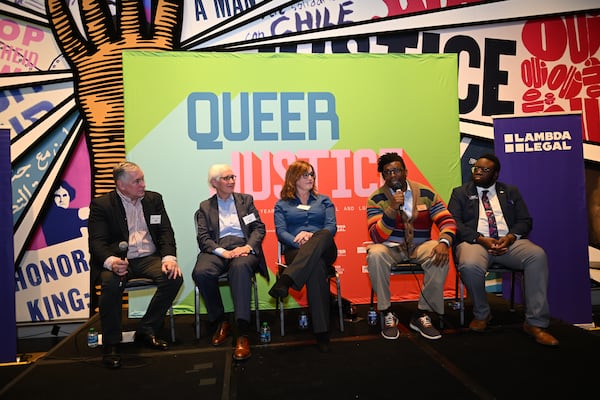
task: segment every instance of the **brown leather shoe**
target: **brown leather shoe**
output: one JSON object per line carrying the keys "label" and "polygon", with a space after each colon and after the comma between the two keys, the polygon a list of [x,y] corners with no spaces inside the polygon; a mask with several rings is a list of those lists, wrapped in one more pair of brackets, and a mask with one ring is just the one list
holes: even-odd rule
{"label": "brown leather shoe", "polygon": [[539,327],[532,326],[525,322],[523,326],[524,331],[529,335],[535,339],[537,343],[548,346],[559,346],[559,341],[550,334],[544,329]]}
{"label": "brown leather shoe", "polygon": [[488,323],[491,319],[491,314],[484,319],[474,319],[470,322],[469,327],[470,330],[477,332],[483,332],[486,330]]}
{"label": "brown leather shoe", "polygon": [[233,358],[236,360],[244,360],[250,357],[251,355],[249,341],[247,336],[241,336],[237,338],[235,350],[234,349]]}
{"label": "brown leather shoe", "polygon": [[218,346],[224,343],[231,330],[231,325],[226,321],[222,321],[217,328],[217,329],[212,337],[211,344],[214,346]]}

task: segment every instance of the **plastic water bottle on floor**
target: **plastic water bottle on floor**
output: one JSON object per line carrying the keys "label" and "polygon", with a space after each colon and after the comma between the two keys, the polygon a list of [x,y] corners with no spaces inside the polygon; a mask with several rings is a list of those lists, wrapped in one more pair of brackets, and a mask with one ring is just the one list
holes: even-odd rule
{"label": "plastic water bottle on floor", "polygon": [[368,324],[371,326],[375,326],[377,323],[377,313],[372,306],[369,310],[368,313]]}
{"label": "plastic water bottle on floor", "polygon": [[96,348],[98,345],[98,332],[94,329],[96,328],[91,327],[88,332],[87,342],[89,348]]}
{"label": "plastic water bottle on floor", "polygon": [[299,317],[298,322],[298,326],[300,330],[304,330],[308,329],[308,317],[305,311],[301,311]]}
{"label": "plastic water bottle on floor", "polygon": [[260,342],[263,343],[270,343],[271,341],[271,333],[270,328],[267,322],[263,322],[260,331]]}

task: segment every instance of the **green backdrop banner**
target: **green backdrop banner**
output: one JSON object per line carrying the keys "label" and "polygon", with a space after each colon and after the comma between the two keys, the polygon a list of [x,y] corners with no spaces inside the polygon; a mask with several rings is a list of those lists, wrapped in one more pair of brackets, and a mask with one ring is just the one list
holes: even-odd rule
{"label": "green backdrop banner", "polygon": [[[318,189],[332,198],[337,209],[339,256],[335,265],[341,273],[343,297],[355,303],[367,303],[370,295],[370,284],[366,270],[364,241],[368,240],[365,209],[367,196],[381,184],[376,165],[378,155],[389,150],[400,152],[406,160],[409,178],[429,184],[447,201],[452,188],[460,184],[459,134],[456,54],[411,55],[399,54],[334,54],[330,55],[164,52],[124,51],[123,58],[125,101],[125,135],[128,158],[140,164],[144,170],[148,188],[162,192],[176,232],[179,261],[184,272],[185,283],[176,308],[178,312],[192,312],[194,287],[191,275],[197,253],[193,215],[201,201],[212,195],[207,184],[207,170],[212,163],[230,163],[238,177],[236,190],[252,194],[268,230],[264,246],[272,277],[276,269],[276,240],[272,213],[288,164],[298,158],[309,160],[316,169]],[[414,277],[393,278],[393,301],[417,299],[419,288]],[[260,307],[267,309],[276,307],[266,290],[273,284],[259,278]],[[288,307],[306,304],[303,290],[288,297]],[[447,297],[454,296],[454,272],[452,268],[447,281]]]}

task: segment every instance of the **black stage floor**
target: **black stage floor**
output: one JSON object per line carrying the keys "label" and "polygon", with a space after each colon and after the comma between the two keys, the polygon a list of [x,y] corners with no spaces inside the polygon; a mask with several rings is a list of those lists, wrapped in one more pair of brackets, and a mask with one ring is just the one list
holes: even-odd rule
{"label": "black stage floor", "polygon": [[[449,307],[444,318],[443,338],[433,341],[423,338],[408,328],[408,321],[416,306],[415,302],[397,303],[392,306],[400,318],[401,337],[396,340],[386,340],[379,335],[379,328],[370,327],[366,320],[368,305],[357,305],[358,316],[355,320],[345,319],[345,332],[339,332],[336,312],[332,312],[332,341],[330,354],[319,353],[311,332],[297,329],[298,309],[286,310],[286,336],[280,337],[277,313],[273,310],[261,311],[261,319],[269,322],[272,330],[272,343],[259,345],[258,334],[251,338],[252,358],[242,362],[234,362],[231,339],[221,347],[211,347],[207,333],[199,340],[194,339],[193,315],[176,315],[176,340],[167,351],[157,352],[129,343],[123,345],[123,367],[116,371],[102,367],[100,349],[89,349],[86,344],[86,332],[90,326],[100,327],[96,316],[71,335],[47,345],[47,349],[34,349],[36,343],[19,343],[20,350],[46,351],[41,357],[31,364],[0,367],[1,399],[158,399],[175,398],[220,400],[369,399],[506,399],[578,397],[582,395],[596,396],[598,392],[597,373],[600,363],[600,331],[583,329],[560,321],[552,321],[549,331],[560,340],[559,348],[548,348],[540,345],[522,332],[522,309],[511,312],[503,299],[490,295],[494,317],[487,332],[478,334],[460,326],[458,312]],[[125,330],[134,330],[136,320],[125,320]],[[467,302],[466,318],[468,322],[471,317]],[[598,326],[598,313],[593,316]]]}

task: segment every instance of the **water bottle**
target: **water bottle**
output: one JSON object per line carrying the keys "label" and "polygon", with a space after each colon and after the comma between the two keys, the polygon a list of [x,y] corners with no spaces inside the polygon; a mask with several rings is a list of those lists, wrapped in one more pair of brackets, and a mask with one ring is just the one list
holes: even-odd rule
{"label": "water bottle", "polygon": [[91,327],[88,332],[87,342],[89,348],[96,348],[98,345],[98,332],[94,329],[96,328]]}
{"label": "water bottle", "polygon": [[308,317],[305,311],[301,311],[299,317],[298,321],[298,325],[299,329],[304,330],[308,329]]}
{"label": "water bottle", "polygon": [[263,322],[260,331],[260,342],[263,343],[270,343],[271,341],[271,333],[270,328],[267,322]]}
{"label": "water bottle", "polygon": [[375,326],[377,323],[377,313],[372,306],[369,310],[368,313],[368,324],[371,326]]}

